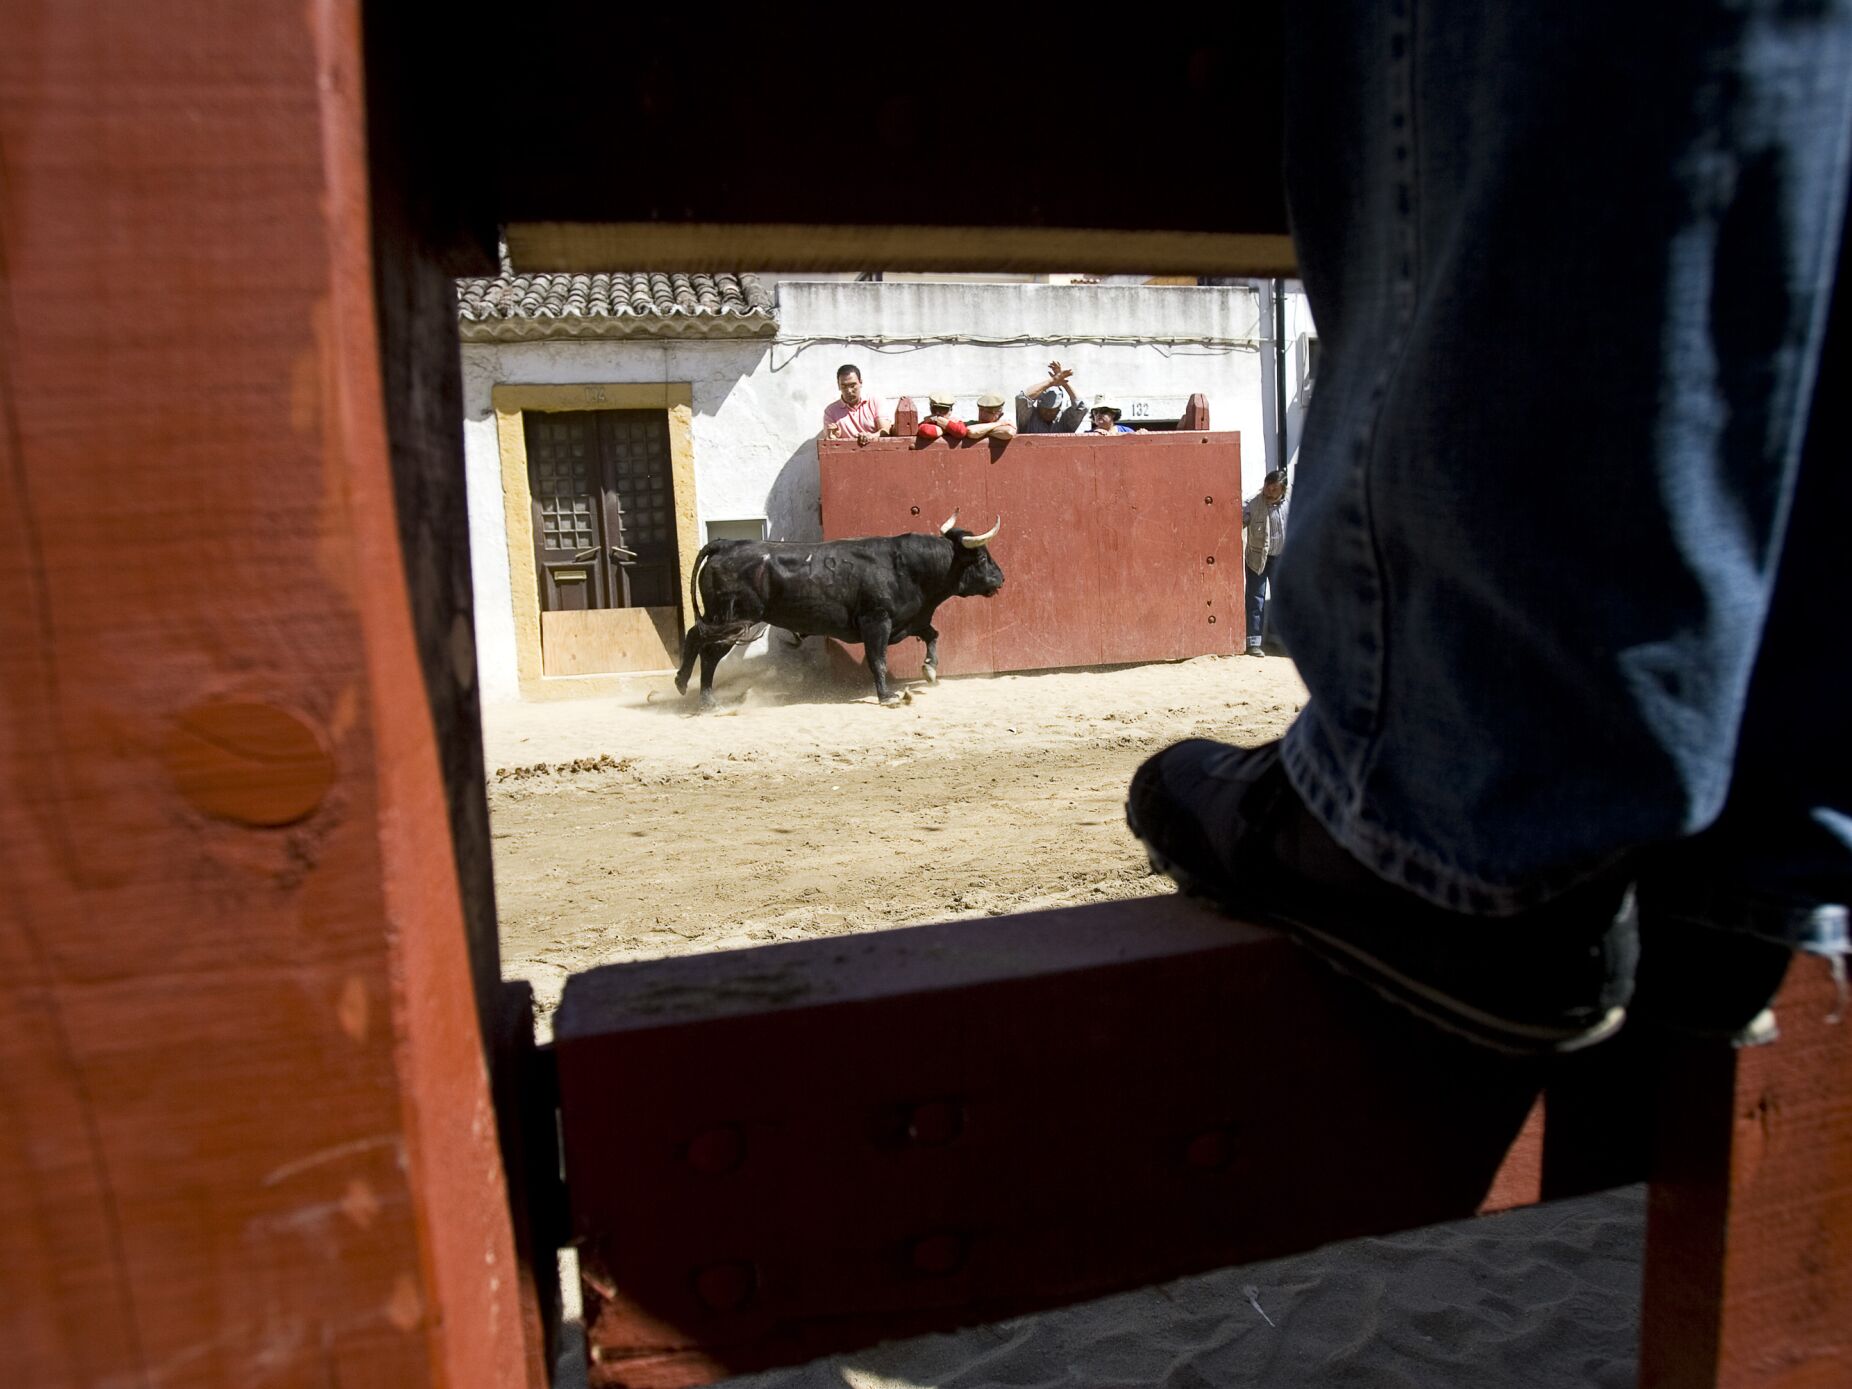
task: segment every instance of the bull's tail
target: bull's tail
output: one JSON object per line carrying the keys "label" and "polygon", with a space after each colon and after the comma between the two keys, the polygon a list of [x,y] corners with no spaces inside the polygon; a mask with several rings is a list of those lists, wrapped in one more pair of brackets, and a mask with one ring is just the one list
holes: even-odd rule
{"label": "bull's tail", "polygon": [[699,551],[691,573],[690,583],[691,605],[694,619],[698,623],[704,621],[706,616],[702,608],[700,581],[702,572],[710,556],[719,546],[720,542],[711,541]]}

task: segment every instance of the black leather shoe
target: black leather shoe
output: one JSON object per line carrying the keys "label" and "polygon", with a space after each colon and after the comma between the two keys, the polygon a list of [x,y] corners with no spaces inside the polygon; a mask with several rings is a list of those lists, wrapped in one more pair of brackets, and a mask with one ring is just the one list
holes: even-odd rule
{"label": "black leather shoe", "polygon": [[1771,1005],[1784,980],[1793,952],[1783,944],[1661,914],[1654,909],[1651,896],[1642,894],[1640,909],[1641,955],[1632,1010],[1636,1022],[1701,1039],[1725,1042],[1736,1047],[1760,1045],[1777,1040],[1778,1030]]}
{"label": "black leather shoe", "polygon": [[1128,825],[1146,847],[1152,864],[1189,893],[1210,898],[1234,915],[1278,927],[1321,958],[1422,1019],[1482,1045],[1515,1054],[1544,1055],[1577,1050],[1611,1037],[1624,1022],[1639,950],[1630,883],[1618,875],[1587,882],[1533,910],[1500,919],[1446,911],[1374,875],[1333,840],[1304,805],[1287,780],[1276,743],[1249,749],[1190,739],[1153,756],[1134,775],[1127,806]]}

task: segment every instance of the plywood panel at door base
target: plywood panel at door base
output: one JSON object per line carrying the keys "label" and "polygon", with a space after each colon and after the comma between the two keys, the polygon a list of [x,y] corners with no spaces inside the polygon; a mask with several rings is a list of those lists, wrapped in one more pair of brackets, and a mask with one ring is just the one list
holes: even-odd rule
{"label": "plywood panel at door base", "polygon": [[[985,530],[999,514],[1004,526],[991,548],[1005,576],[1004,588],[992,599],[950,599],[937,612],[941,671],[946,675],[1131,663],[1236,652],[1243,644],[1239,434],[1234,432],[1175,432],[1112,437],[1028,436],[1004,445],[915,447],[911,441],[818,446],[825,538],[934,531],[956,509],[963,526]],[[918,678],[924,644],[908,640],[889,652],[895,678]],[[861,661],[860,646],[836,646],[841,666]]]}
{"label": "plywood panel at door base", "polygon": [[541,614],[544,675],[553,676],[665,671],[678,665],[680,644],[676,607],[663,607],[547,612]]}

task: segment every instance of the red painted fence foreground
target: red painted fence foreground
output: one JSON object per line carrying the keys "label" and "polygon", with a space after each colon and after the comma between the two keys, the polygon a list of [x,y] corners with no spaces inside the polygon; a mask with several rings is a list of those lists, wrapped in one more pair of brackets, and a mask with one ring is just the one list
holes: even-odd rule
{"label": "red painted fence foreground", "polygon": [[1740,1053],[1629,1028],[1617,1041],[1555,1062],[1515,1062],[1429,1031],[1324,970],[1280,936],[1171,896],[604,967],[567,980],[554,1041],[570,1226],[583,1269],[590,1384],[601,1389],[677,1389],[918,1333],[980,1323],[1202,1270],[1281,1256],[1329,1243],[1650,1180],[1639,1379],[1642,1389],[1841,1389],[1852,1381],[1852,1027],[1836,1021],[1837,993],[1825,962],[1800,956],[1778,1003],[1781,1043]]}
{"label": "red painted fence foreground", "polygon": [[[991,548],[1007,579],[994,599],[953,599],[937,612],[942,673],[957,674],[1121,664],[1236,652],[1244,643],[1240,434],[1192,431],[1115,437],[1025,436],[1003,445],[916,446],[909,440],[819,444],[823,534],[828,539],[934,530],[956,509],[967,527],[984,531],[999,514],[1004,526]],[[919,676],[924,644],[910,639],[894,647],[889,664],[896,678]]]}

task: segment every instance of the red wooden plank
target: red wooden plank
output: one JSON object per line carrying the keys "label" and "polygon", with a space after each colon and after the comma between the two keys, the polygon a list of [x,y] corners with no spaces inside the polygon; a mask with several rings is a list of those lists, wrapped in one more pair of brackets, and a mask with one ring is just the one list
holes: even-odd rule
{"label": "red wooden plank", "polygon": [[1043,444],[1041,435],[1005,447],[990,490],[989,509],[1005,518],[1005,529],[994,542],[1008,580],[1005,590],[987,604],[991,628],[990,670],[1032,670],[1100,664],[1104,653],[1101,596],[1114,579],[1100,555],[1102,473],[1136,463],[1129,457],[1107,457],[1112,442]]}
{"label": "red wooden plank", "polygon": [[1281,938],[1170,897],[597,970],[571,979],[555,1027],[570,1200],[585,1265],[594,1384],[676,1385],[1104,1293],[1214,1266],[1274,1256],[1340,1238],[1431,1223],[1536,1197],[1537,1096],[1548,1070],[1484,1054],[1412,1024],[1310,962]]}
{"label": "red wooden plank", "polygon": [[[1243,646],[1241,484],[1238,434],[1173,436],[1177,442],[1145,467],[1102,469],[1098,479],[1103,523],[1098,532],[1098,564],[1109,577],[1100,594],[1101,662],[1117,664],[1240,650]],[[1124,441],[1106,441],[1101,447],[1116,450]]]}
{"label": "red wooden plank", "polygon": [[448,820],[396,529],[372,270],[358,5],[346,0],[287,7],[176,2],[159,6],[7,5],[0,55],[0,332],[0,476],[0,879],[0,1226],[9,1237],[0,1268],[0,1359],[9,1385],[525,1384],[513,1251],[471,984]]}
{"label": "red wooden plank", "polygon": [[[941,670],[947,674],[1043,669],[1170,659],[1241,649],[1240,436],[1232,433],[1163,433],[1102,439],[1079,436],[1024,436],[1005,446],[916,447],[909,441],[819,446],[824,534],[828,538],[934,529],[956,508],[967,525],[982,529],[1001,513],[1005,528],[993,545],[1007,583],[994,599],[950,601],[940,608]],[[918,677],[922,644],[908,641],[889,657],[896,677]]]}
{"label": "red wooden plank", "polygon": [[1640,1384],[1647,1389],[1835,1389],[1852,1383],[1852,1026],[1835,1016],[1843,1005],[1824,961],[1798,956],[1776,1008],[1783,1036],[1777,1045],[1737,1052],[1721,1047],[1690,1047],[1668,1057],[1660,1088],[1662,1115],[1649,1210]]}
{"label": "red wooden plank", "polygon": [[[826,538],[896,534],[910,531],[933,532],[956,510],[963,525],[989,528],[991,461],[997,450],[987,444],[955,449],[939,444],[919,449],[910,441],[895,440],[866,445],[819,444],[823,464],[822,505]],[[955,599],[942,605],[933,620],[941,635],[941,671],[950,674],[992,670],[993,609],[999,599]],[[890,672],[898,679],[918,679],[923,664],[924,644],[911,639],[890,650]],[[831,643],[843,667],[860,667],[862,647]],[[1006,575],[1006,593],[1013,578],[1004,547],[997,550]]]}

